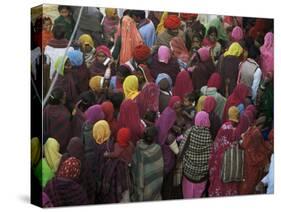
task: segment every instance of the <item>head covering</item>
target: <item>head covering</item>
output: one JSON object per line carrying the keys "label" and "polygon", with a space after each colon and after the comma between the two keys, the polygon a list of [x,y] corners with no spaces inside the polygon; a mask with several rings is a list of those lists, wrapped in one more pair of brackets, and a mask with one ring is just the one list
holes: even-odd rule
{"label": "head covering", "polygon": [[93,137],[95,140],[97,144],[102,144],[107,141],[110,137],[111,133],[110,128],[108,122],[104,120],[99,120],[101,121],[96,122],[93,128]]}
{"label": "head covering", "polygon": [[164,111],[162,112],[160,116],[157,120],[155,124],[155,125],[158,130],[157,143],[161,145],[163,145],[166,141],[169,131],[172,127],[174,124],[176,120],[176,112],[170,107],[166,107]]}
{"label": "head covering", "polygon": [[105,120],[109,122],[111,122],[113,120],[114,116],[114,107],[112,103],[113,102],[107,101],[106,101],[102,103],[101,106],[102,109],[105,115]]}
{"label": "head covering", "polygon": [[232,33],[231,35],[234,42],[238,42],[242,40],[244,36],[243,33],[243,29],[242,31],[241,27],[237,26],[233,28]]}
{"label": "head covering", "polygon": [[203,111],[208,112],[206,113],[210,113],[213,112],[216,107],[216,99],[212,96],[207,96],[204,101],[203,106]]}
{"label": "head covering", "polygon": [[84,146],[82,140],[78,137],[75,137],[71,138],[68,144],[67,148],[67,152],[68,152],[70,156],[74,157],[80,160],[82,160],[84,155]]}
{"label": "head covering", "polygon": [[157,35],[158,35],[165,31],[164,24],[165,21],[168,16],[168,12],[163,12],[161,16],[160,22],[157,26],[156,31]]}
{"label": "head covering", "polygon": [[[54,65],[56,72],[57,70],[59,74],[63,76],[64,74],[64,72],[65,64],[68,58],[67,55],[64,59],[63,61],[63,56],[59,56],[55,62],[55,65]],[[59,69],[60,67],[60,71]]]}
{"label": "head covering", "polygon": [[33,137],[31,140],[31,161],[32,167],[36,165],[37,165],[38,161],[39,163],[41,152],[41,144],[38,137]]}
{"label": "head covering", "polygon": [[208,113],[204,111],[201,111],[197,113],[195,117],[195,125],[201,127],[205,127],[209,128],[210,126],[209,114]]}
{"label": "head covering", "polygon": [[126,147],[128,146],[131,139],[131,132],[129,128],[120,128],[117,134],[117,143],[120,144],[118,145],[122,147]]}
{"label": "head covering", "polygon": [[265,75],[266,72],[267,73],[272,72],[274,68],[274,48],[273,44],[274,41],[273,34],[272,32],[268,32],[265,36],[264,38],[264,42],[263,46],[260,47],[261,57],[261,69]]}
{"label": "head covering", "polygon": [[122,102],[118,119],[118,126],[119,128],[124,127],[128,128],[131,130],[132,136],[132,140],[135,142],[139,139],[141,138],[143,131],[143,125],[142,125],[139,113],[138,107],[136,102],[130,99],[127,99]]}
{"label": "head covering", "polygon": [[203,47],[201,48],[197,51],[199,55],[201,61],[204,62],[208,61],[210,58],[210,48],[208,47]]}
{"label": "head covering", "polygon": [[169,16],[165,19],[164,23],[164,27],[167,29],[175,29],[179,28],[179,27],[181,23],[180,18],[178,16],[174,15],[167,15]]}
{"label": "head covering", "polygon": [[49,208],[54,207],[54,206],[51,201],[47,194],[44,192],[42,192],[42,207],[45,208]]}
{"label": "head covering", "polygon": [[72,50],[70,51],[69,51],[67,55],[70,61],[71,65],[76,66],[81,66],[83,63],[83,53],[81,51],[77,50]]}
{"label": "head covering", "polygon": [[176,104],[174,103],[181,102],[181,98],[178,96],[172,96],[169,101],[168,106],[173,109],[174,106]]}
{"label": "head covering", "polygon": [[195,20],[197,18],[198,14],[192,13],[180,13],[180,18],[185,21],[191,20]]}
{"label": "head covering", "polygon": [[138,79],[135,75],[131,75],[127,77],[126,78],[123,83],[123,88],[125,96],[125,99],[134,99],[139,93],[138,89],[139,85]]}
{"label": "head covering", "polygon": [[184,40],[180,37],[176,36],[178,37],[173,37],[170,43],[171,50],[175,57],[186,63],[188,63],[189,58],[189,54],[184,42]]}
{"label": "head covering", "polygon": [[93,49],[94,47],[94,43],[92,37],[88,34],[84,34],[79,37],[79,42],[81,43],[83,50],[85,47],[85,45],[88,45],[92,47]]}
{"label": "head covering", "polygon": [[160,81],[164,79],[166,79],[169,83],[171,89],[172,86],[172,80],[170,76],[168,74],[164,73],[160,73],[159,75],[158,73],[156,80],[156,84],[159,85]]}
{"label": "head covering", "polygon": [[207,87],[213,87],[217,88],[218,91],[220,89],[222,85],[222,81],[221,76],[218,72],[216,72],[212,74],[209,79],[207,83]]}
{"label": "head covering", "polygon": [[54,171],[51,169],[45,158],[41,159],[43,160],[40,160],[35,170],[35,175],[39,181],[41,186],[44,188],[46,185],[55,175]]}
{"label": "head covering", "polygon": [[154,83],[146,83],[142,90],[137,97],[136,100],[139,110],[140,117],[143,118],[146,112],[149,111],[158,112],[159,110],[159,98],[160,90],[158,86]]}
{"label": "head covering", "polygon": [[86,121],[91,124],[95,124],[97,121],[102,120],[103,120],[105,116],[103,111],[101,105],[97,105],[99,104],[95,105],[94,105],[88,108],[85,112]]}
{"label": "head covering", "polygon": [[249,89],[245,84],[241,83],[239,84],[237,84],[232,93],[227,99],[226,103],[224,108],[223,121],[226,121],[227,120],[227,116],[228,110],[231,106],[238,106],[239,104],[243,104],[245,100],[248,95],[250,90]]}
{"label": "head covering", "polygon": [[173,89],[173,95],[178,96],[182,99],[183,99],[184,95],[193,91],[193,85],[192,80],[188,72],[184,70],[184,71],[179,72],[177,75],[174,88]]}
{"label": "head covering", "polygon": [[151,52],[149,47],[144,44],[140,45],[139,45],[135,47],[133,54],[133,56],[136,62],[140,63],[148,59],[150,55]]}
{"label": "head covering", "polygon": [[198,100],[196,107],[196,111],[198,112],[202,111],[204,103],[205,100],[207,96],[203,96],[205,95],[201,96]]}
{"label": "head covering", "polygon": [[103,78],[104,77],[99,76],[95,76],[91,78],[89,82],[89,87],[93,90],[100,90],[101,88],[101,82]]}
{"label": "head covering", "polygon": [[235,106],[231,106],[228,111],[228,118],[230,121],[237,122],[238,124],[239,120],[239,111],[237,107]]}
{"label": "head covering", "polygon": [[233,42],[235,43],[232,43],[228,49],[224,54],[224,57],[229,56],[233,56],[240,57],[240,56],[243,52],[243,48],[241,46],[238,42]]}
{"label": "head covering", "polygon": [[64,161],[61,165],[57,175],[58,177],[62,177],[66,178],[75,179],[79,178],[81,169],[81,161],[74,157],[70,157]]}
{"label": "head covering", "polygon": [[105,8],[105,12],[106,16],[111,17],[115,17],[117,14],[117,9],[115,8]]}
{"label": "head covering", "polygon": [[48,138],[45,144],[44,145],[44,155],[47,162],[50,168],[51,168],[53,172],[56,172],[58,168],[60,161],[62,155],[59,153],[60,145],[56,139],[52,138]]}
{"label": "head covering", "polygon": [[170,49],[166,46],[163,45],[159,47],[158,52],[158,61],[163,63],[168,64],[169,61],[171,57],[171,53]]}
{"label": "head covering", "polygon": [[97,47],[96,50],[96,55],[101,52],[105,54],[107,57],[111,58],[111,54],[110,50],[107,46],[103,45],[101,45]]}

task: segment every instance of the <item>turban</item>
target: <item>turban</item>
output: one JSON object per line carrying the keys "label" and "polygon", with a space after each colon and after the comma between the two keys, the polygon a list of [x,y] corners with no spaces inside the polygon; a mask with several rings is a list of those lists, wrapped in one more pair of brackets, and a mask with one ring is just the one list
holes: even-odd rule
{"label": "turban", "polygon": [[138,45],[137,47],[136,45],[134,52],[133,51],[133,56],[135,60],[135,61],[139,63],[144,61],[148,59],[150,55],[150,48],[148,46],[144,45]]}
{"label": "turban", "polygon": [[180,13],[180,18],[185,21],[190,20],[196,19],[198,15],[199,14],[189,13]]}
{"label": "turban", "polygon": [[71,50],[73,51],[69,51],[67,55],[69,59],[72,66],[81,66],[83,63],[83,56],[82,52],[81,52],[78,50]]}
{"label": "turban", "polygon": [[164,22],[164,27],[167,29],[176,29],[180,26],[181,22],[179,17],[175,15],[169,15]]}

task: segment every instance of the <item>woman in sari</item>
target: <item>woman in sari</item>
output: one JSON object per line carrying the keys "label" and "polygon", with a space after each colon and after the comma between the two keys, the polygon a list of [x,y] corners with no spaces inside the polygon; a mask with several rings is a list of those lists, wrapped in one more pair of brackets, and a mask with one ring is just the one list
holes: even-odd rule
{"label": "woman in sari", "polygon": [[55,207],[62,206],[84,205],[89,204],[88,198],[86,193],[82,186],[77,182],[79,180],[81,171],[81,161],[75,157],[71,157],[63,162],[58,172],[57,176],[50,181],[45,187],[44,191],[48,196]]}
{"label": "woman in sari", "polygon": [[241,103],[244,107],[245,109],[246,105],[246,99],[249,95],[250,89],[245,85],[241,83],[237,85],[233,91],[233,93],[228,97],[224,108],[223,121],[224,123],[227,119],[228,110],[231,106],[235,106],[238,107]]}
{"label": "woman in sari", "polygon": [[42,187],[44,188],[49,181],[54,177],[58,169],[60,161],[62,156],[59,152],[60,148],[60,143],[59,145],[58,141],[53,138],[48,138],[48,139],[44,145],[43,149],[44,153],[44,157],[41,159],[37,166],[35,170],[35,175],[38,179],[39,180]]}
{"label": "woman in sari", "polygon": [[158,86],[154,83],[147,83],[142,90],[136,98],[136,102],[138,106],[140,117],[140,118],[144,118],[146,112],[151,111],[158,113],[159,109],[159,96],[160,92]]}
{"label": "woman in sari", "polygon": [[179,65],[180,70],[185,69],[187,68],[189,60],[189,53],[187,48],[186,47],[183,39],[179,37],[174,37],[170,42],[170,47],[172,54],[172,55],[176,57]]}
{"label": "woman in sari", "polygon": [[211,146],[213,142],[210,131],[210,123],[209,116],[207,112],[201,111],[196,114],[195,119],[195,126],[191,127],[185,145],[189,145],[187,147],[183,147],[183,177],[182,181],[183,197],[186,198],[198,198],[202,197],[206,187],[207,183],[209,169],[208,162]]}
{"label": "woman in sari", "polygon": [[173,170],[176,164],[176,156],[175,152],[170,147],[170,146],[175,140],[175,136],[173,136],[172,127],[173,127],[175,123],[177,118],[177,114],[176,110],[179,111],[181,103],[181,99],[177,96],[174,96],[170,99],[169,104],[159,117],[155,124],[158,130],[158,134],[156,142],[158,144],[161,146],[164,162],[164,176],[162,190],[162,198],[165,199],[169,199],[173,198],[173,189],[171,185],[172,185],[173,181]]}
{"label": "woman in sari", "polygon": [[139,90],[138,92],[139,86],[138,78],[134,75],[131,75],[127,77],[126,78],[123,83],[123,90],[125,95],[125,99],[129,99],[134,100],[139,94]]}
{"label": "woman in sari", "polygon": [[206,37],[203,39],[202,46],[209,47],[211,51],[210,50],[211,57],[214,63],[215,64],[216,64],[218,60],[221,53],[221,45],[217,40],[218,35],[217,28],[213,26],[208,29]]}
{"label": "woman in sari", "polygon": [[224,152],[232,145],[236,142],[240,140],[241,134],[245,132],[248,128],[251,123],[249,121],[253,121],[248,118],[248,114],[249,115],[253,116],[254,111],[250,110],[246,113],[245,111],[239,118],[239,111],[237,107],[233,106],[228,109],[228,119],[221,127],[212,146],[209,161],[209,179],[210,185],[208,191],[209,197],[225,196],[229,196],[238,195],[239,183],[234,182],[228,183],[223,183],[221,179],[221,170]]}
{"label": "woman in sari", "polygon": [[92,167],[92,172],[95,177],[96,187],[96,202],[97,204],[102,203],[105,201],[102,194],[101,193],[103,177],[103,167],[104,167],[107,160],[107,158],[103,156],[105,152],[111,152],[113,149],[113,141],[111,138],[111,133],[110,128],[108,122],[104,120],[99,120],[101,121],[96,122],[92,129],[92,133],[93,141],[92,139],[93,147],[93,156],[91,160],[89,160],[91,163],[90,167]]}
{"label": "woman in sari", "polygon": [[90,164],[88,160],[86,160],[84,152],[84,145],[82,141],[79,137],[72,137],[69,142],[66,153],[62,155],[60,162],[59,168],[57,169],[61,169],[61,167],[64,163],[67,160],[72,157],[74,157],[79,160],[80,160],[81,164],[81,168],[80,175],[79,179],[77,181],[83,188],[86,191],[89,202],[90,203],[95,203],[95,182],[94,177],[92,174]]}
{"label": "woman in sari", "polygon": [[210,132],[212,136],[212,140],[215,140],[215,138],[219,129],[221,126],[221,121],[217,114],[215,112],[216,105],[217,103],[214,97],[212,96],[207,96],[204,102],[203,107],[203,111],[207,112],[209,115],[209,119],[211,124],[210,125]]}
{"label": "woman in sari", "polygon": [[264,76],[269,72],[273,72],[274,68],[274,41],[273,34],[272,32],[268,32],[265,36],[264,39],[264,43],[260,48],[261,57],[260,58],[261,69],[263,73],[263,77]]}
{"label": "woman in sari", "polygon": [[105,115],[104,114],[102,109],[100,105],[93,105],[86,110],[84,114],[86,119],[82,127],[82,138],[84,146],[85,154],[88,160],[91,161],[94,156],[95,152],[94,151],[94,145],[92,133],[92,130],[95,123],[100,120],[103,120]]}
{"label": "woman in sari", "polygon": [[220,74],[222,78],[222,83],[221,94],[227,98],[233,91],[236,85],[238,76],[239,68],[239,64],[241,60],[240,57],[241,56],[243,52],[243,48],[241,47],[239,43],[235,42],[230,45],[230,46],[226,52],[221,56],[217,66],[218,71]]}
{"label": "woman in sari", "polygon": [[176,77],[180,70],[179,67],[176,57],[172,56],[171,54],[171,50],[166,46],[162,46],[164,45],[160,46],[157,52],[152,57],[152,62],[149,66],[149,69],[150,67],[152,77],[155,79],[157,78],[158,74],[163,73],[168,74],[171,78],[174,85],[174,83],[176,79]]}
{"label": "woman in sari", "polygon": [[156,83],[158,86],[160,90],[159,99],[159,111],[161,114],[168,105],[169,101],[172,96],[172,80],[169,75],[168,75],[164,73],[159,73],[156,79]]}
{"label": "woman in sari", "polygon": [[87,34],[84,34],[79,37],[79,41],[81,46],[81,49],[83,53],[84,58],[84,62],[86,66],[87,69],[90,68],[90,67],[94,61],[94,57],[95,53],[94,43],[92,38],[91,36]]}
{"label": "woman in sari", "polygon": [[144,126],[141,121],[137,104],[133,100],[129,99],[127,99],[122,102],[118,119],[118,127],[119,129],[123,127],[128,128],[131,130],[132,136],[132,142],[135,144],[142,136],[144,130]]}
{"label": "woman in sari", "polygon": [[111,74],[110,72],[110,77],[114,75],[115,75],[115,63],[109,63],[108,65],[104,65],[104,63],[107,58],[111,59],[112,58],[110,50],[107,46],[103,45],[96,47],[95,57],[94,61],[90,68],[89,69],[91,77],[96,76],[104,76],[107,68],[110,68]]}
{"label": "woman in sari", "polygon": [[73,71],[74,73],[73,66],[73,59],[74,59],[72,54],[70,58],[67,56],[63,62],[63,57],[59,57],[56,62],[55,65],[55,70],[59,73],[56,81],[55,86],[63,89],[66,95],[66,106],[71,112],[74,107],[74,106],[77,101],[78,97],[78,93],[75,81],[74,80]]}
{"label": "woman in sari", "polygon": [[184,96],[184,95],[190,93],[192,93],[193,89],[193,83],[191,78],[188,72],[184,70],[180,72],[179,72],[176,78],[175,85],[173,89],[173,95],[175,96],[179,96],[182,100]]}
{"label": "woman in sari", "polygon": [[69,140],[71,136],[71,115],[69,111],[65,106],[65,94],[62,89],[58,88],[55,88],[52,92],[47,105],[44,109],[43,112],[43,137],[47,138],[51,137],[55,139],[59,142],[60,146],[60,153],[64,153]]}
{"label": "woman in sari", "polygon": [[130,60],[133,56],[133,53],[136,46],[143,44],[143,41],[139,32],[138,31],[135,21],[128,15],[125,15],[121,20],[117,33],[117,37],[118,37],[119,34],[119,39],[115,38],[115,44],[119,40],[121,41],[119,57],[119,62],[121,65],[125,63]]}
{"label": "woman in sari", "polygon": [[101,107],[103,111],[105,116],[104,118],[108,123],[110,127],[111,133],[113,136],[114,138],[117,133],[117,121],[114,116],[114,107],[112,103],[113,102],[107,101],[106,101],[101,104]]}
{"label": "woman in sari", "polygon": [[115,33],[117,32],[118,25],[120,20],[117,14],[117,9],[113,8],[105,8],[105,15],[106,15],[103,20],[102,24],[103,30],[103,34],[107,45],[105,45],[111,48],[113,46]]}
{"label": "woman in sari", "polygon": [[218,72],[214,72],[210,77],[206,86],[203,86],[200,90],[203,95],[208,96],[213,96],[215,99],[217,104],[216,105],[215,112],[218,116],[221,121],[222,119],[225,103],[226,103],[226,98],[222,96],[219,92],[219,91],[221,88],[221,77],[219,73]]}
{"label": "woman in sari", "polygon": [[215,70],[215,67],[210,55],[210,48],[206,47],[201,47],[197,52],[198,59],[196,64],[193,65],[191,75],[193,86],[194,90],[200,91],[201,87],[207,84],[208,80],[212,74]]}

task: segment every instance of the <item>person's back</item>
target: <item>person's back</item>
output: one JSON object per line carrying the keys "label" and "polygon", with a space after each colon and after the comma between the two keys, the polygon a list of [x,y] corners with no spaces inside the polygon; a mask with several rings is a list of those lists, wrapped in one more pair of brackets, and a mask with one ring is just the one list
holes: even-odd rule
{"label": "person's back", "polygon": [[133,156],[132,168],[133,182],[133,193],[131,197],[133,201],[143,201],[160,200],[162,199],[161,194],[161,189],[163,181],[164,167],[164,163],[161,148],[158,144],[152,143],[155,135],[155,130],[157,133],[157,129],[154,127],[148,127],[145,133],[144,140],[140,140],[137,145],[135,152]]}

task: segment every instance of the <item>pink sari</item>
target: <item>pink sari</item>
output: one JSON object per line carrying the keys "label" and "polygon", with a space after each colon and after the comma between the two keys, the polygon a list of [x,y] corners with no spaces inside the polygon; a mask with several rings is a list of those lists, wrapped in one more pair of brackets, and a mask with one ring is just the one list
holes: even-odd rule
{"label": "pink sari", "polygon": [[274,68],[274,51],[273,42],[274,42],[273,38],[273,34],[272,32],[268,32],[265,36],[264,41],[264,45],[260,47],[261,56],[260,57],[261,69],[263,73],[263,77],[264,76],[269,72],[273,72]]}

